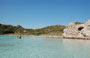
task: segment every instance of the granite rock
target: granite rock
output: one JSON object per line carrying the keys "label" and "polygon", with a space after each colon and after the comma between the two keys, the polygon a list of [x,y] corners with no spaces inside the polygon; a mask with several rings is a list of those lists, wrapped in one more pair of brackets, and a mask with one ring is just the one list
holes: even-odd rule
{"label": "granite rock", "polygon": [[80,24],[70,23],[69,26],[67,26],[64,30],[64,34],[62,35],[66,38],[86,38],[90,37],[90,20],[84,24]]}

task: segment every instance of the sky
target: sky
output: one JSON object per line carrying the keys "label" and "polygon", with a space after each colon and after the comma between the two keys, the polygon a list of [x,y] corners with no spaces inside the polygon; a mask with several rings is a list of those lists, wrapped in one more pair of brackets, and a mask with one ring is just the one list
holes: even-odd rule
{"label": "sky", "polygon": [[42,28],[47,26],[56,25],[63,25],[67,26],[69,23],[74,22],[80,22],[84,23],[88,21],[90,18],[90,0],[0,0],[0,23],[3,24],[10,24],[16,26],[16,25],[20,25],[24,27],[25,28],[31,28],[35,29]]}

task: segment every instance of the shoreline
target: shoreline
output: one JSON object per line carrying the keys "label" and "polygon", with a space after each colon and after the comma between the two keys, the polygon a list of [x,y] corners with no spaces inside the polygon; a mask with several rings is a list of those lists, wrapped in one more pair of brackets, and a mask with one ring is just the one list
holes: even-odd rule
{"label": "shoreline", "polygon": [[[23,37],[40,37],[53,38],[63,38],[63,36],[59,35],[20,35]],[[16,36],[20,34],[2,34],[4,35],[0,35],[1,36]]]}
{"label": "shoreline", "polygon": [[86,40],[90,40],[90,37],[62,37],[65,39],[79,39]]}
{"label": "shoreline", "polygon": [[[75,38],[76,37],[64,37],[60,35],[20,35],[23,37],[39,37],[52,38],[57,38],[70,39],[76,39],[81,40],[79,39],[84,40],[90,40],[90,38],[88,37],[82,37],[84,38],[79,37]],[[4,35],[0,35],[1,36],[16,36],[20,34],[2,34]]]}

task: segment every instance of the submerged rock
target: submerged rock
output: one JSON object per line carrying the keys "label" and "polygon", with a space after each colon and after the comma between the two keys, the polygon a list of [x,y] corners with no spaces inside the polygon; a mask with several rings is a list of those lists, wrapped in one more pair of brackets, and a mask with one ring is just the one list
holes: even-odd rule
{"label": "submerged rock", "polygon": [[84,24],[80,24],[70,23],[69,26],[64,29],[64,33],[63,36],[66,38],[84,38],[85,39],[90,38],[90,20]]}

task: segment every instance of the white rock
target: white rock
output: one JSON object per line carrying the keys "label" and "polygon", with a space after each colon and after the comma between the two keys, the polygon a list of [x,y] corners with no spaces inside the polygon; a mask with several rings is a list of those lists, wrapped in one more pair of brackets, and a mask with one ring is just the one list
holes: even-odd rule
{"label": "white rock", "polygon": [[70,23],[68,27],[64,29],[64,33],[63,36],[69,38],[83,38],[87,37],[85,38],[90,37],[90,19],[87,23],[86,21],[86,24],[80,24]]}

